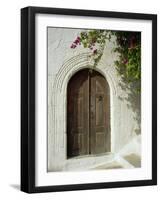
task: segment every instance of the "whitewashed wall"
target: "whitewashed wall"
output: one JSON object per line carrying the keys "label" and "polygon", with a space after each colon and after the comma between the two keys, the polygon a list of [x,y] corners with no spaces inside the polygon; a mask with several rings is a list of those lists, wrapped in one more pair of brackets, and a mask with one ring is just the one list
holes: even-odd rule
{"label": "whitewashed wall", "polygon": [[[70,46],[75,38],[77,37],[82,30],[78,29],[52,28],[48,28],[48,171],[52,171],[59,170],[57,171],[65,170],[73,166],[79,167],[83,165],[93,166],[102,161],[101,158],[93,158],[82,160],[77,159],[77,161],[73,160],[67,160],[66,157],[66,92],[67,84],[72,75],[83,68],[89,68],[93,66],[93,61],[89,56],[91,51],[80,46],[72,50]],[[121,87],[122,83],[120,77],[117,73],[114,62],[117,58],[117,54],[112,51],[116,44],[113,37],[111,41],[107,41],[103,56],[97,66],[96,70],[97,70],[104,75],[110,87],[111,109],[111,147],[112,151],[110,155],[103,159],[111,159],[116,155],[123,152],[136,152],[140,154],[140,104],[139,97],[130,93],[132,92]]]}

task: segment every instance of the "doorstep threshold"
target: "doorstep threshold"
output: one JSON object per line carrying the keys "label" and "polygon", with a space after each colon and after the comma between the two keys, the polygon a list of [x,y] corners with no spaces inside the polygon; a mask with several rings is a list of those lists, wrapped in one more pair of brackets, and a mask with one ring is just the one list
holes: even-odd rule
{"label": "doorstep threshold", "polygon": [[85,155],[75,156],[67,158],[67,160],[72,160],[84,158],[91,158],[96,157],[105,156],[112,155],[112,153],[110,152],[105,152],[107,153],[92,154]]}

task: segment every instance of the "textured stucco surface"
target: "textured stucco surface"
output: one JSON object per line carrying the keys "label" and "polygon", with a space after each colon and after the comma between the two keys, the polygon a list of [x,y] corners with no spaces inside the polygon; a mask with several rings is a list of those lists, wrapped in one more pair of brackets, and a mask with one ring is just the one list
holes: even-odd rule
{"label": "textured stucco surface", "polygon": [[66,105],[66,90],[68,82],[72,75],[83,68],[89,68],[93,66],[93,61],[89,56],[91,52],[81,46],[72,50],[70,46],[73,41],[79,34],[83,30],[79,29],[53,28],[48,28],[48,171],[58,171],[83,168],[95,166],[106,161],[114,162],[114,158],[120,155],[123,160],[123,156],[127,156],[130,154],[134,154],[140,157],[141,153],[140,146],[141,142],[140,131],[140,104],[139,97],[135,96],[129,91],[121,86],[121,80],[117,73],[114,62],[118,55],[112,51],[116,44],[114,38],[109,42],[107,40],[103,55],[97,66],[96,70],[103,74],[110,86],[110,93],[111,103],[110,107],[111,111],[111,147],[112,151],[110,155],[109,154],[101,157],[84,158],[67,160],[66,157]]}

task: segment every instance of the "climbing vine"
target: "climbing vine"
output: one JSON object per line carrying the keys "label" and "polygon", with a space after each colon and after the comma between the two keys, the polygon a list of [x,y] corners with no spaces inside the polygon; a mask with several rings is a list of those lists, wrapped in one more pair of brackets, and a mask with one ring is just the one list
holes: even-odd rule
{"label": "climbing vine", "polygon": [[70,47],[74,49],[79,45],[83,45],[84,48],[89,48],[91,52],[91,56],[93,57],[94,61],[94,67],[96,67],[103,54],[103,53],[105,46],[107,40],[111,40],[112,36],[116,36],[116,46],[113,50],[113,51],[118,53],[118,58],[115,62],[116,68],[119,74],[124,82],[132,85],[135,84],[136,89],[139,93],[140,92],[141,84],[141,33],[139,32],[116,31],[100,30],[88,30],[90,31],[85,31],[81,32],[79,36],[74,40]]}

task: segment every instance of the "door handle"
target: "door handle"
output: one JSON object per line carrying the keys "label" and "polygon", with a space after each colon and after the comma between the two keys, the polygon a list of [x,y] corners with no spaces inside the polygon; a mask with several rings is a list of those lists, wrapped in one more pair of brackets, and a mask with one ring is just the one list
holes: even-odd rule
{"label": "door handle", "polygon": [[102,101],[103,97],[101,96],[99,96],[98,100],[101,101]]}

